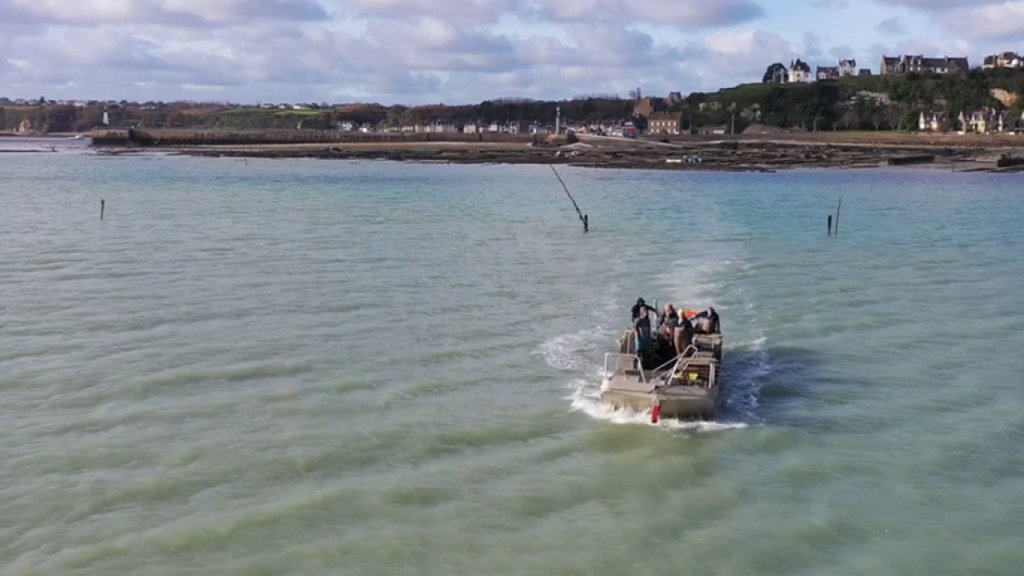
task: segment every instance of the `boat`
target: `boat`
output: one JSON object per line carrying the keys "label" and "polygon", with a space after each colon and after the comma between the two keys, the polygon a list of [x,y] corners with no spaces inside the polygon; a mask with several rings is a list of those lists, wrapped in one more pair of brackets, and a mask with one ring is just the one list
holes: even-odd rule
{"label": "boat", "polygon": [[691,344],[680,354],[676,354],[671,345],[666,342],[649,354],[637,354],[635,332],[631,327],[625,330],[619,340],[619,352],[605,354],[602,385],[600,391],[600,402],[616,409],[626,409],[638,412],[650,411],[652,423],[662,418],[673,418],[681,420],[711,420],[714,416],[722,359],[722,334],[694,334]]}

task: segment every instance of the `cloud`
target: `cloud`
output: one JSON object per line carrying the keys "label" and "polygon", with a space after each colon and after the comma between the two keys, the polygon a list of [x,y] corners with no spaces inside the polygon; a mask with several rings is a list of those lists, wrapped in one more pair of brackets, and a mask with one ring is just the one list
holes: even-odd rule
{"label": "cloud", "polygon": [[479,24],[497,21],[502,15],[515,12],[520,4],[520,0],[446,0],[442,3],[435,0],[336,0],[333,4],[337,12],[351,18],[405,20],[426,17],[452,22],[471,22]]}
{"label": "cloud", "polygon": [[431,18],[422,18],[412,26],[396,21],[382,21],[368,31],[363,41],[372,46],[376,57],[371,52],[366,55],[370,61],[375,61],[382,54],[387,54],[393,61],[411,70],[502,70],[512,65],[515,49],[512,42],[502,35],[466,29],[447,22]]}
{"label": "cloud", "polygon": [[833,10],[838,10],[843,9],[849,6],[849,2],[846,0],[809,0],[811,5],[817,8]]}
{"label": "cloud", "polygon": [[903,20],[898,17],[893,17],[883,20],[878,24],[877,29],[884,34],[897,35],[902,35],[906,33],[906,26]]}
{"label": "cloud", "polygon": [[[935,57],[949,56],[953,57],[968,56],[974,52],[972,45],[964,40],[956,40],[950,41],[919,38],[906,38],[894,44],[875,44],[870,47],[870,51],[873,62],[879,62],[882,56],[896,56],[904,54],[920,54]],[[980,62],[973,62],[974,66]]]}
{"label": "cloud", "polygon": [[853,48],[847,45],[832,46],[827,50],[827,54],[837,61],[841,59],[850,59],[852,54],[854,54]]}
{"label": "cloud", "polygon": [[719,70],[728,70],[728,77],[718,85],[726,86],[747,82],[759,82],[768,66],[775,62],[787,63],[798,57],[806,58],[799,47],[770,32],[754,29],[733,31],[722,31],[711,34],[700,44],[690,46],[687,54],[690,60],[704,63],[703,72],[699,72],[698,79],[716,83],[717,79],[703,77],[708,71]]}
{"label": "cloud", "polygon": [[763,7],[750,0],[719,0],[713,3],[702,0],[649,0],[642,2],[625,2],[621,0],[537,0],[536,7],[539,17],[556,22],[583,21],[589,22],[596,20],[624,24],[647,23],[659,25],[682,25],[708,27],[732,25],[755,19],[765,14]]}
{"label": "cloud", "polygon": [[986,54],[1012,48],[1024,29],[1024,0],[936,0],[876,0],[863,6],[844,0],[806,0],[766,12],[759,0],[449,0],[0,0],[0,86],[8,97],[101,98],[152,100],[217,98],[243,102],[376,100],[384,103],[473,102],[505,96],[560,98],[589,93],[625,93],[638,86],[649,94],[713,90],[743,82],[758,82],[769,63],[800,58],[812,65],[834,65],[839,57],[875,62],[884,53],[968,54],[974,62]]}
{"label": "cloud", "polygon": [[267,20],[280,21],[311,21],[327,19],[328,14],[316,0],[206,0],[201,2],[194,0],[77,0],[73,3],[62,0],[0,0],[0,11],[8,21],[32,25],[56,24],[81,27],[98,24],[154,24],[164,26],[211,26]]}
{"label": "cloud", "polygon": [[875,0],[882,4],[900,6],[916,10],[920,10],[936,12],[942,12],[950,9],[959,8],[968,8],[993,4],[1002,4],[1005,0]]}
{"label": "cloud", "polygon": [[[884,4],[903,7],[916,12],[926,13],[949,33],[955,36],[983,41],[1024,41],[1024,0],[877,0]],[[903,33],[903,22],[898,18],[893,17],[884,21],[878,26],[881,31],[889,33]]]}
{"label": "cloud", "polygon": [[802,48],[803,59],[813,66],[813,63],[824,60],[826,51],[822,46],[823,38],[815,33],[809,32],[805,32],[803,36],[803,50]]}
{"label": "cloud", "polygon": [[1012,42],[1019,42],[1024,41],[1024,1],[1016,1],[958,9],[938,18],[948,30],[954,31],[969,38],[982,38]]}

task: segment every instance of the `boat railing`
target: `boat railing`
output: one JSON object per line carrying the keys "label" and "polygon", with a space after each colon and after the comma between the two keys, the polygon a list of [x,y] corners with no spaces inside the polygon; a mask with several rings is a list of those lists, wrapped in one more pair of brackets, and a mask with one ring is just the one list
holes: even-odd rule
{"label": "boat railing", "polygon": [[[685,371],[693,360],[697,358],[703,358],[696,355],[698,350],[694,345],[690,344],[684,351],[684,353],[676,357],[676,363],[667,375],[670,382],[673,375],[681,373]],[[708,365],[709,376],[708,381],[709,388],[711,383],[716,381],[716,363],[711,361]],[[692,350],[692,354],[686,354]]]}
{"label": "boat railing", "polygon": [[[677,365],[681,358],[681,355],[677,355],[657,367],[648,370],[642,368],[642,363],[638,355],[627,353],[606,353],[604,357],[604,366],[603,373],[605,380],[619,373],[626,375],[636,375],[641,382],[647,383],[647,373],[654,374],[658,374],[664,372]],[[688,352],[696,353],[696,348],[691,345],[684,350],[684,355]],[[609,363],[613,358],[615,361],[615,370],[609,370]],[[623,366],[629,366],[625,369]]]}
{"label": "boat railing", "polygon": [[669,369],[670,366],[675,366],[683,356],[691,349],[696,350],[692,345],[687,347],[684,351],[682,355],[677,355],[664,363],[653,370],[653,372],[660,372]]}
{"label": "boat railing", "polygon": [[[617,374],[631,375],[636,374],[641,382],[647,382],[646,377],[643,370],[641,361],[638,355],[626,353],[606,353],[604,356],[604,364],[603,373],[606,380]],[[609,368],[609,364],[613,359],[615,362],[614,370]]]}

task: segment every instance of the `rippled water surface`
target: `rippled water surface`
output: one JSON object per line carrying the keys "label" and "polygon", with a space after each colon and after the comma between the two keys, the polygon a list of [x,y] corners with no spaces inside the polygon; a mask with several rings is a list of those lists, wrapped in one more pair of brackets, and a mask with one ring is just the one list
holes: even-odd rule
{"label": "rippled water surface", "polygon": [[[0,155],[0,574],[11,574],[898,574],[1017,574],[1024,565],[1024,318],[1024,179],[1021,175],[953,174],[939,170],[806,171],[748,174],[559,169],[592,225],[584,236],[571,204],[548,167],[102,156],[62,148],[56,153]],[[726,345],[723,393],[715,422],[650,424],[645,414],[608,412],[596,401],[601,365],[637,296],[698,308],[713,302],[722,314]],[[842,196],[839,237],[826,238],[825,218]]]}

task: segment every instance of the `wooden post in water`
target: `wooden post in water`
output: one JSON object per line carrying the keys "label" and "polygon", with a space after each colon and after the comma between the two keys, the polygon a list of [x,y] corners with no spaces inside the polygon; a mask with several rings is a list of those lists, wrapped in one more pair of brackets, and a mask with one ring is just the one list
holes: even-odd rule
{"label": "wooden post in water", "polygon": [[833,218],[831,214],[829,214],[827,218],[827,228],[828,236],[832,236],[832,218]]}
{"label": "wooden post in water", "polygon": [[105,200],[101,198],[101,212],[100,216],[101,220],[102,221],[104,217],[105,205]]}
{"label": "wooden post in water", "polygon": [[549,166],[562,186],[577,213],[580,220],[583,224],[584,228],[584,232],[587,232],[589,228],[589,221],[587,216],[582,213],[578,205],[564,182],[555,169],[553,165],[549,164]]}
{"label": "wooden post in water", "polygon": [[839,218],[841,207],[841,196],[838,201],[837,208],[835,223],[834,232],[835,235],[838,236],[838,226]]}

